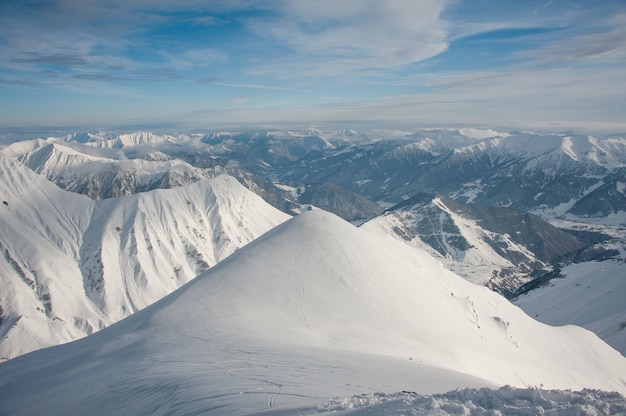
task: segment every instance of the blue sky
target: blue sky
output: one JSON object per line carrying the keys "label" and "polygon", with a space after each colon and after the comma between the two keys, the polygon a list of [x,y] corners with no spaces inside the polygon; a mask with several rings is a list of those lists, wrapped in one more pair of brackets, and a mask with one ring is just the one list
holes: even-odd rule
{"label": "blue sky", "polygon": [[60,126],[93,129],[113,129],[127,126],[187,129],[239,125],[377,124],[381,126],[436,126],[454,124],[497,126],[626,130],[626,0],[523,0],[139,0],[0,0],[0,127]]}

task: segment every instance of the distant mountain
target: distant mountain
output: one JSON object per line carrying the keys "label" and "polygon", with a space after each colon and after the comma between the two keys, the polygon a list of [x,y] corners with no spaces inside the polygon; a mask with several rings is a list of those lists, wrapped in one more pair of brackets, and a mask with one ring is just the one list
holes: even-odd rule
{"label": "distant mountain", "polygon": [[24,143],[17,143],[5,149],[4,153],[15,157],[25,165],[66,190],[86,195],[95,200],[118,197],[156,189],[166,189],[186,185],[219,174],[212,170],[196,168],[180,160],[172,159],[168,156],[159,156],[153,152],[146,155],[146,159],[131,159],[121,158],[117,155],[96,156],[88,153],[84,146],[76,149],[56,140],[50,139],[46,141],[34,141],[29,147]]}
{"label": "distant mountain", "polygon": [[303,192],[299,196],[298,201],[302,204],[310,204],[336,214],[349,221],[357,222],[361,222],[378,215],[383,212],[383,208],[375,202],[356,193],[342,188],[332,183],[324,183],[322,184],[310,184],[305,187]]}
{"label": "distant mountain", "polygon": [[624,154],[626,139],[601,140],[593,137],[562,134],[509,133],[489,138],[468,137],[459,131],[427,130],[409,136],[360,144],[338,146],[321,154],[311,153],[283,173],[285,180],[319,183],[329,181],[374,200],[396,203],[423,191],[440,193],[458,200],[489,206],[505,206],[553,217],[569,213],[587,217],[602,216],[605,212],[597,206],[581,207],[573,212],[568,211],[575,203],[603,185],[614,181],[626,165]]}
{"label": "distant mountain", "polygon": [[0,208],[0,293],[0,357],[7,359],[35,349],[69,341],[89,334],[123,318],[160,299],[287,218],[288,216],[272,207],[231,177],[224,175],[168,190],[158,190],[95,202],[84,196],[62,190],[14,160],[0,154],[0,189],[2,201]]}
{"label": "distant mountain", "polygon": [[464,204],[447,197],[430,193],[421,193],[387,210],[384,214],[369,221],[362,227],[381,229],[415,247],[425,248],[442,261],[451,269],[477,284],[484,284],[506,296],[511,296],[525,283],[532,280],[542,271],[557,268],[561,262],[570,261],[588,246],[571,234],[553,226],[534,215],[505,207],[489,207],[472,204]]}
{"label": "distant mountain", "polygon": [[[385,235],[357,228],[333,215],[314,209],[283,223],[161,301],[83,340],[54,348],[42,350],[0,364],[0,412],[13,415],[110,414],[260,414],[316,414],[333,397],[352,396],[356,393],[405,390],[420,394],[447,391],[460,387],[528,386],[577,390],[587,388],[626,393],[626,359],[591,333],[575,326],[552,327],[533,320],[498,294],[469,283],[450,272],[429,256]],[[493,397],[487,389],[482,396]]]}
{"label": "distant mountain", "polygon": [[626,168],[617,169],[612,175],[606,177],[603,183],[576,202],[569,211],[572,214],[583,217],[591,216],[596,217],[603,218],[622,214],[626,208]]}
{"label": "distant mountain", "polygon": [[[16,143],[3,149],[4,153],[18,158],[65,189],[103,197],[134,193],[159,187],[182,185],[214,174],[215,169],[236,169],[262,178],[269,183],[316,189],[321,184],[326,187],[324,200],[330,200],[328,184],[334,185],[338,198],[349,192],[384,206],[393,205],[423,191],[441,194],[462,202],[490,206],[503,206],[537,214],[546,219],[565,216],[601,219],[612,214],[625,215],[623,185],[626,166],[626,137],[599,138],[567,132],[563,133],[501,132],[466,128],[462,129],[424,129],[412,132],[384,131],[359,132],[351,130],[328,132],[312,129],[297,131],[251,131],[169,136],[142,132],[117,136],[76,134],[60,138]],[[79,160],[99,168],[90,173],[79,174]],[[348,215],[354,215],[362,201],[350,197],[358,206],[341,208]],[[42,148],[51,145],[64,156],[46,156],[52,150]],[[106,158],[107,162],[84,159],[95,155]],[[83,177],[81,185],[73,184],[77,177]],[[75,152],[71,156],[67,154],[69,147]]]}

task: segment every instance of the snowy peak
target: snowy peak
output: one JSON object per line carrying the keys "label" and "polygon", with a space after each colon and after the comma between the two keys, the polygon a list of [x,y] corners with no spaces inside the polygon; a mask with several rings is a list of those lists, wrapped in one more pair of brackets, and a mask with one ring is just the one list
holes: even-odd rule
{"label": "snowy peak", "polygon": [[98,202],[80,254],[83,260],[82,267],[86,280],[87,293],[108,315],[117,320],[154,302],[193,278],[287,218],[288,216],[268,206],[261,198],[247,190],[233,178],[225,175],[209,180],[199,181],[191,185],[167,190],[157,190]]}
{"label": "snowy peak", "polygon": [[33,170],[66,190],[86,195],[95,200],[110,198],[156,189],[167,189],[192,183],[198,180],[213,177],[216,173],[212,170],[195,168],[181,160],[174,160],[154,152],[148,153],[146,160],[138,159],[115,158],[91,155],[85,152],[85,147],[70,147],[62,142],[51,139],[47,141],[35,141],[29,146],[19,146],[13,145],[2,152],[11,155]]}
{"label": "snowy peak", "polygon": [[531,158],[552,159],[565,156],[577,162],[590,163],[607,168],[617,168],[626,166],[626,159],[622,159],[620,156],[626,146],[626,142],[619,139],[606,140],[602,141],[597,138],[588,135],[558,134],[546,134],[526,133],[514,135],[497,135],[480,137],[480,142],[466,147],[457,147],[455,151],[459,153],[474,153],[487,151],[491,153],[502,154],[506,153]]}
{"label": "snowy peak", "polygon": [[105,148],[118,149],[137,146],[147,145],[151,146],[161,144],[168,141],[176,141],[176,137],[165,135],[161,136],[153,133],[143,131],[145,132],[138,132],[127,134],[123,134],[113,138],[106,138],[98,140],[91,140],[86,143],[88,145],[100,148]]}
{"label": "snowy peak", "polygon": [[[401,243],[355,227],[330,214],[315,209],[285,222],[166,298],[119,323],[75,343],[34,353],[0,365],[0,398],[11,396],[7,409],[16,414],[36,413],[44,409],[69,409],[90,414],[102,409],[145,414],[146,405],[173,413],[204,413],[216,408],[225,413],[246,414],[289,409],[316,409],[316,400],[350,392],[379,391],[439,385],[504,385],[576,389],[585,387],[625,392],[626,359],[589,332],[576,327],[552,327],[536,322],[500,296],[484,288],[474,286],[446,270],[432,258]],[[71,395],[55,393],[73,391]]]}
{"label": "snowy peak", "polygon": [[78,264],[81,244],[95,205],[89,198],[62,190],[16,161],[0,154],[0,192],[2,200],[0,211],[0,360],[8,359],[32,350],[68,341],[83,336],[94,328],[98,328],[102,318],[98,312],[81,294],[82,278]]}
{"label": "snowy peak", "polygon": [[[59,172],[80,167],[84,167],[87,163],[92,164],[105,161],[107,159],[92,156],[79,152],[71,148],[58,143],[53,142],[37,148],[30,152],[24,153],[18,157],[18,160],[34,171],[49,178],[57,176]],[[83,173],[87,174],[86,169],[83,169]]]}
{"label": "snowy peak", "polygon": [[622,140],[614,139],[610,141],[602,142],[597,138],[590,136],[573,135],[563,137],[561,148],[563,152],[574,160],[592,163],[609,168],[618,168],[626,166],[626,158],[622,158],[621,156],[626,148],[626,140]]}
{"label": "snowy peak", "polygon": [[[168,315],[172,325],[181,331],[204,339],[215,333],[250,336],[258,342],[364,353],[374,355],[389,355],[400,358],[418,357],[425,364],[469,374],[499,383],[575,388],[612,379],[596,373],[596,365],[584,362],[586,352],[571,348],[570,343],[583,343],[595,354],[608,354],[603,370],[615,375],[613,388],[625,389],[611,363],[626,369],[626,359],[591,334],[576,328],[551,328],[535,322],[503,298],[489,290],[469,283],[445,269],[427,254],[392,239],[357,228],[329,213],[314,209],[285,222],[204,274],[155,308],[152,316],[158,321]],[[545,336],[550,342],[537,341]]]}
{"label": "snowy peak", "polygon": [[80,234],[85,227],[94,205],[92,201],[86,197],[62,190],[13,159],[0,154],[0,192],[2,196],[2,214],[7,216],[4,226],[18,226],[33,230],[42,237],[50,240],[60,247],[77,244],[80,240]]}
{"label": "snowy peak", "polygon": [[0,247],[0,357],[8,359],[32,350],[65,342],[82,337],[151,304],[179,287],[257,237],[289,217],[270,206],[231,177],[221,176],[168,190],[159,190],[95,202],[85,196],[64,191],[13,159],[0,155]]}

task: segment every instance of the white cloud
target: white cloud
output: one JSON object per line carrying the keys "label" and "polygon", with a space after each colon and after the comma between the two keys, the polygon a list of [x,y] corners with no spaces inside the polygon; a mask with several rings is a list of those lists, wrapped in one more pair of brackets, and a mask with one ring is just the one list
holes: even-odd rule
{"label": "white cloud", "polygon": [[292,51],[291,59],[300,59],[302,71],[311,75],[338,75],[365,69],[387,68],[427,59],[444,51],[448,47],[446,22],[440,16],[451,1],[429,0],[393,0],[389,1],[367,0],[322,0],[313,2],[305,0],[282,1],[276,9],[278,16],[267,20],[250,20],[250,27],[258,34],[270,37],[279,43],[288,46]]}

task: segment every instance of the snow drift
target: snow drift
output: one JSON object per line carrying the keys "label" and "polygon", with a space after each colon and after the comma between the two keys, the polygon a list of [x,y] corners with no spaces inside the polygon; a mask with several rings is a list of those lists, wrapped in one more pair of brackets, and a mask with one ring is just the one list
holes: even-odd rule
{"label": "snow drift", "polygon": [[464,281],[427,255],[391,238],[361,230],[327,212],[312,210],[281,224],[161,301],[100,332],[76,342],[36,352],[0,364],[0,412],[12,414],[181,414],[196,413],[237,414],[310,410],[333,397],[375,392],[413,391],[422,394],[448,391],[456,388],[505,385],[557,389],[591,388],[625,393],[626,359],[587,330],[574,326],[552,327],[539,323],[495,293]]}

